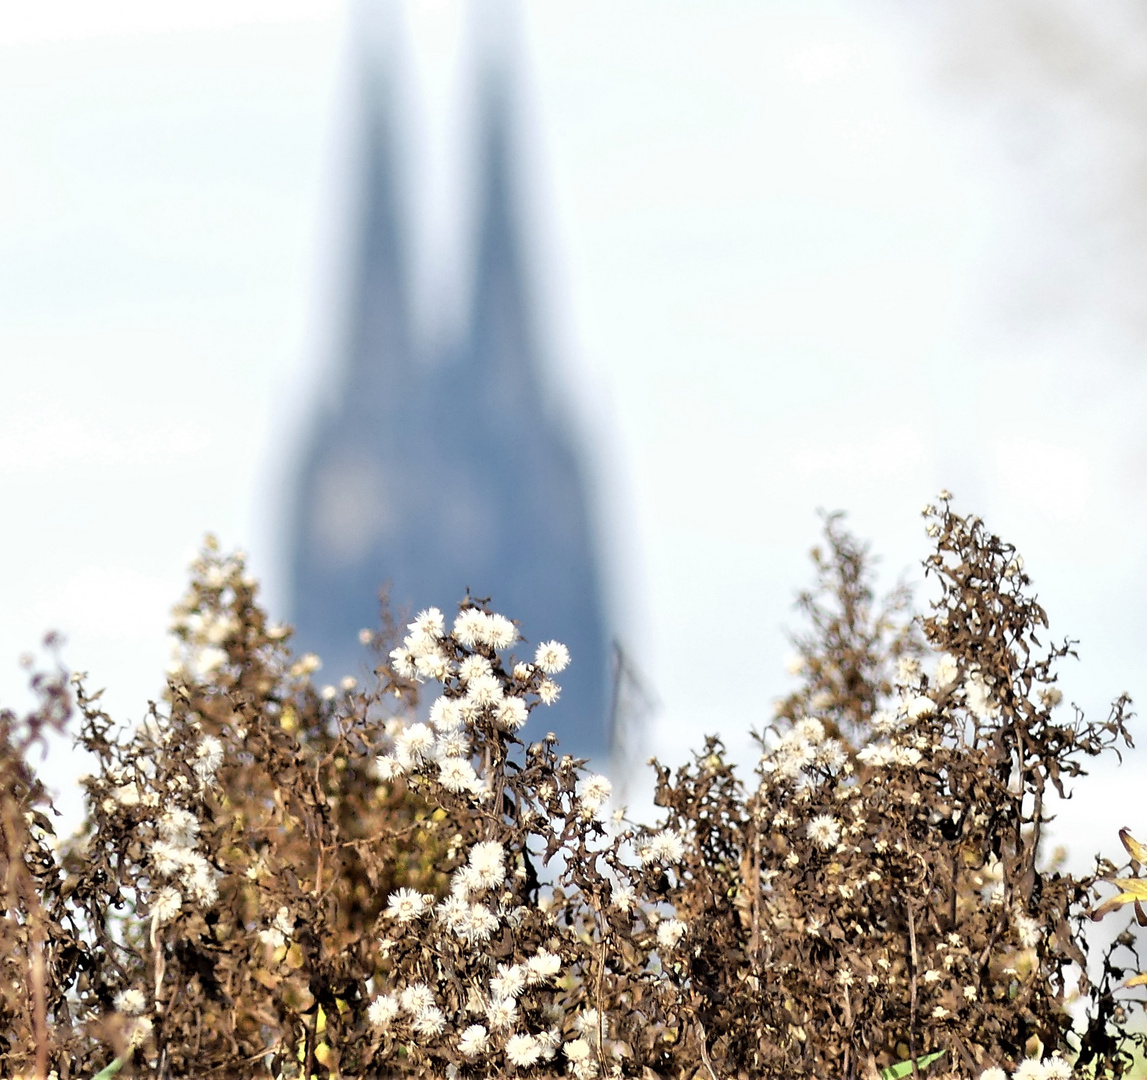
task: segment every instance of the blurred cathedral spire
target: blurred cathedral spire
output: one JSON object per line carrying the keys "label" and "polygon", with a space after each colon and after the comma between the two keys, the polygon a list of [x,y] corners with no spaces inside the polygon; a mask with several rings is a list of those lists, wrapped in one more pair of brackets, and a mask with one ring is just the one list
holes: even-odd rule
{"label": "blurred cathedral spire", "polygon": [[474,265],[462,336],[431,355],[420,355],[411,335],[403,207],[397,183],[393,76],[372,59],[363,82],[362,189],[354,238],[343,357],[330,368],[340,387],[332,406],[317,418],[298,473],[288,559],[291,611],[299,647],[319,653],[332,680],[346,674],[361,675],[368,659],[358,642],[358,629],[377,625],[379,589],[386,585],[396,615],[434,605],[451,614],[465,594],[492,598],[494,608],[516,620],[526,641],[516,648],[520,656],[532,656],[534,644],[554,637],[569,646],[573,661],[562,677],[562,700],[534,715],[524,737],[535,739],[554,729],[565,751],[604,762],[606,756],[607,636],[594,532],[580,456],[565,413],[547,385],[528,267],[528,237],[522,236],[511,71],[504,51],[477,32],[485,53],[477,90],[475,214],[470,246]]}

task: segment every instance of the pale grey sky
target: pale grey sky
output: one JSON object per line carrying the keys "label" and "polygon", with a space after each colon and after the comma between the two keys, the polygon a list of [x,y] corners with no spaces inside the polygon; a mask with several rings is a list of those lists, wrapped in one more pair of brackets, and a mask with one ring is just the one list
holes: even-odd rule
{"label": "pale grey sky", "polygon": [[[1083,639],[1067,691],[1094,711],[1123,688],[1143,697],[1145,468],[1142,290],[1147,32],[1128,1],[902,4],[761,0],[540,0],[522,5],[507,36],[517,57],[525,198],[539,301],[548,314],[552,380],[589,437],[621,633],[664,704],[652,749],[675,759],[712,729],[740,748],[786,685],[784,634],[821,508],[845,508],[893,577],[926,553],[919,507],[944,485],[1022,550],[1058,632]],[[7,514],[0,550],[0,699],[22,701],[16,657],[51,627],[67,634],[66,660],[106,686],[113,712],[135,719],[161,687],[168,610],[181,591],[185,565],[206,529],[248,551],[276,606],[278,492],[337,335],[339,278],[353,183],[353,68],[365,19],[336,2],[230,0],[183,5],[78,2],[7,7],[0,15],[0,498]],[[401,7],[397,33],[410,138],[406,180],[417,222],[414,263],[424,333],[448,330],[466,281],[467,147],[461,136],[474,90],[472,32],[460,0],[430,0]],[[1130,818],[1114,800],[1134,784],[1128,772],[1083,786],[1062,831],[1075,845],[1107,843]]]}

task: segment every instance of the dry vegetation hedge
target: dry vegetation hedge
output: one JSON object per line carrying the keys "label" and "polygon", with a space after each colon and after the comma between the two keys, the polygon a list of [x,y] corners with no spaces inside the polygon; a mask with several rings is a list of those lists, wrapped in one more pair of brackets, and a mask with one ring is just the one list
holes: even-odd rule
{"label": "dry vegetation hedge", "polygon": [[[1127,1073],[1136,1048],[1117,990],[1136,963],[1130,935],[1089,965],[1083,927],[1113,864],[1081,879],[1040,858],[1047,801],[1092,758],[1130,744],[1125,696],[1098,722],[1062,704],[1055,667],[1072,649],[1043,639],[1047,622],[1016,553],[975,519],[955,515],[946,499],[926,510],[935,598],[927,615],[913,618],[903,590],[877,603],[866,551],[830,516],[812,590],[799,598],[808,629],[798,638],[800,687],[778,705],[751,773],[738,773],[715,738],[675,773],[657,766],[658,823],[644,827],[610,805],[611,787],[545,736],[545,710],[569,655],[555,641],[527,649],[512,622],[468,597],[453,620],[430,608],[402,632],[389,625],[364,636],[379,661],[371,686],[316,687],[317,659],[289,653],[289,631],[269,624],[241,560],[208,545],[176,614],[178,652],[164,700],[130,731],[113,723],[79,676],[36,675],[40,706],[28,716],[0,713],[0,890],[0,1076],[437,1077],[850,1078],[928,1074],[1020,1080]],[[82,831],[57,840],[49,800],[30,763],[46,732],[70,726],[95,762]],[[1137,877],[1120,879],[1120,902],[1138,902]]]}

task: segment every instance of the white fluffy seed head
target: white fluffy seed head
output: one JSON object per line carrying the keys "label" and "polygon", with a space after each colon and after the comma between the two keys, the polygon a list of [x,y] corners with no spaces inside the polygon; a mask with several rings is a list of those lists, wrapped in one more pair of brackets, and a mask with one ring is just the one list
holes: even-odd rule
{"label": "white fluffy seed head", "polygon": [[566,668],[570,661],[570,655],[566,646],[556,641],[544,642],[538,646],[535,655],[535,664],[547,675],[558,674]]}

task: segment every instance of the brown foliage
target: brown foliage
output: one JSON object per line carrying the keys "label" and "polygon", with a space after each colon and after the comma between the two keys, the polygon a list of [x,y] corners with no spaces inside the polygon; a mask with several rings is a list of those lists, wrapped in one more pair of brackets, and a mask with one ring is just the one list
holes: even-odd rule
{"label": "brown foliage", "polygon": [[[1054,665],[1071,647],[1039,643],[1046,621],[1012,548],[944,504],[927,515],[936,550],[924,565],[939,587],[928,618],[910,621],[903,589],[877,608],[865,550],[830,516],[826,551],[814,553],[819,586],[799,600],[811,629],[799,639],[803,685],[780,704],[747,788],[714,738],[676,775],[658,766],[658,826],[602,819],[610,784],[560,752],[551,736],[525,745],[517,734],[554,695],[564,650],[541,648],[532,661],[513,658],[514,625],[467,597],[452,628],[432,609],[414,621],[401,645],[392,631],[376,634],[377,684],[316,689],[317,659],[289,655],[287,630],[269,625],[240,559],[207,548],[176,618],[180,651],[165,698],[133,732],[119,732],[80,679],[40,678],[41,707],[23,720],[0,713],[5,914],[0,921],[0,1073],[89,1078],[116,1058],[126,1075],[174,1077],[574,1076],[875,1078],[880,1068],[941,1049],[954,1076],[1017,1065],[1034,1047],[1064,1052],[1116,1078],[1127,1069],[1130,1043],[1119,1027],[1110,956],[1097,987],[1080,975],[1091,1010],[1076,1033],[1067,1010],[1071,971],[1087,967],[1081,924],[1095,887],[1039,860],[1046,793],[1081,773],[1081,761],[1129,743],[1125,697],[1103,723],[1058,718]],[[28,757],[45,727],[60,727],[74,704],[81,717],[80,740],[96,760],[83,832],[58,846]],[[428,713],[417,701],[423,681],[443,684]]]}

